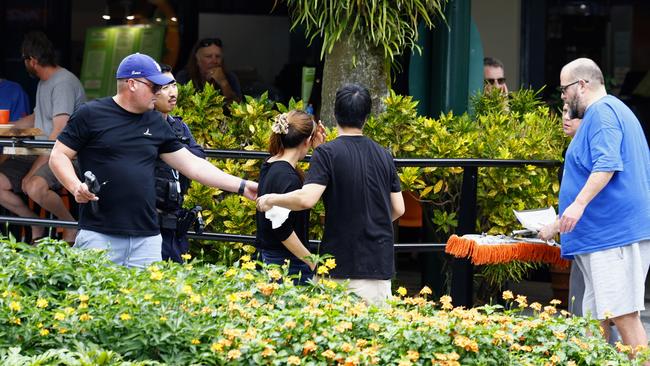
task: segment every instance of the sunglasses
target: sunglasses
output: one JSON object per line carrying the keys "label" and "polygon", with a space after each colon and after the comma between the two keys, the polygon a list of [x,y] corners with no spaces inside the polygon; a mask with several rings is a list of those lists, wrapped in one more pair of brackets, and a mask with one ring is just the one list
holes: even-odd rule
{"label": "sunglasses", "polygon": [[156,94],[162,89],[163,85],[159,85],[152,83],[151,84],[137,79],[130,79],[132,80],[146,85],[149,87],[153,94]]}
{"label": "sunglasses", "polygon": [[495,84],[501,85],[505,84],[506,80],[506,78],[497,78],[489,79],[484,79],[484,80],[486,84],[497,85]]}
{"label": "sunglasses", "polygon": [[215,45],[219,47],[222,47],[222,43],[221,39],[217,38],[207,38],[200,40],[199,43],[198,42],[199,48],[207,47],[213,45]]}

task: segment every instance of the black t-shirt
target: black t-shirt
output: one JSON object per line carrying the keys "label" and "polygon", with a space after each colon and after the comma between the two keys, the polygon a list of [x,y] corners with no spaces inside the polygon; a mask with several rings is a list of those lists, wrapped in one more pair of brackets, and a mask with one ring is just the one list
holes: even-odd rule
{"label": "black t-shirt", "polygon": [[99,182],[108,182],[101,187],[98,197],[99,210],[97,214],[93,213],[89,204],[81,204],[79,224],[80,228],[111,235],[142,236],[157,235],[160,231],[155,207],[154,168],[159,154],[173,152],[183,148],[168,124],[163,122],[161,113],[154,111],[149,111],[142,114],[135,114],[122,109],[110,96],[89,102],[81,106],[71,117],[58,139],[63,144],[77,152],[81,172],[92,171]]}
{"label": "black t-shirt", "polygon": [[[295,258],[292,253],[288,251],[282,242],[288,238],[294,231],[302,243],[307,247],[308,245],[308,234],[309,210],[302,211],[292,211],[287,219],[279,228],[273,229],[271,225],[271,221],[265,218],[264,213],[257,211],[256,216],[257,230],[256,243],[256,247],[261,249],[276,250],[285,250],[287,256]],[[285,161],[280,160],[271,163],[267,162],[262,163],[258,184],[258,196],[270,193],[287,193],[302,188],[302,180],[291,164]]]}
{"label": "black t-shirt", "polygon": [[401,191],[400,183],[392,157],[388,151],[370,139],[364,136],[340,136],[334,140],[320,146],[314,151],[304,184],[312,183],[326,186],[323,197],[326,212],[324,237],[321,246],[321,252],[333,255],[337,265],[331,272],[333,278],[370,279],[390,279],[394,273],[394,243],[390,194]]}

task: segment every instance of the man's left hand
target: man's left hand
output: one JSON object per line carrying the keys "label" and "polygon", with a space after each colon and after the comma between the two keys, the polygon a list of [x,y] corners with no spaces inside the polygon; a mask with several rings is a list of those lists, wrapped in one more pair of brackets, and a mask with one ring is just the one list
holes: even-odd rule
{"label": "man's left hand", "polygon": [[580,219],[583,214],[585,209],[585,205],[579,203],[574,201],[573,203],[566,208],[560,220],[560,233],[564,233],[573,231],[576,225]]}

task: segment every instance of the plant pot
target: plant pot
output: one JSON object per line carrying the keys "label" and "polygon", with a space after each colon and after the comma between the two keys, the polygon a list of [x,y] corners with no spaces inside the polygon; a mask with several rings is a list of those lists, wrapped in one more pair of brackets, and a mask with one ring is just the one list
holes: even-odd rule
{"label": "plant pot", "polygon": [[570,275],[571,267],[570,265],[566,267],[550,266],[551,282],[551,286],[553,293],[553,298],[559,300],[562,302],[559,307],[567,308],[568,302],[569,291]]}

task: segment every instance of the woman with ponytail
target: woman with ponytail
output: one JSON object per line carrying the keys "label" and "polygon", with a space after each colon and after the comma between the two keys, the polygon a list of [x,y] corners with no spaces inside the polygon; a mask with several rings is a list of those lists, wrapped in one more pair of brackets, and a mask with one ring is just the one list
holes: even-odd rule
{"label": "woman with ponytail", "polygon": [[[324,127],[313,120],[312,116],[302,111],[292,110],[292,111],[278,115],[273,123],[269,146],[271,157],[262,164],[259,180],[258,195],[270,193],[286,193],[302,188],[304,177],[303,172],[297,167],[297,163],[304,158],[310,147],[314,148],[324,142],[325,138]],[[264,263],[282,265],[289,260],[289,274],[300,274],[298,283],[306,283],[313,275],[314,264],[305,258],[311,254],[307,248],[308,236],[309,210],[290,212],[288,219],[279,228],[273,229],[270,221],[266,219],[263,212],[257,211],[256,217],[257,227],[256,245]]]}

